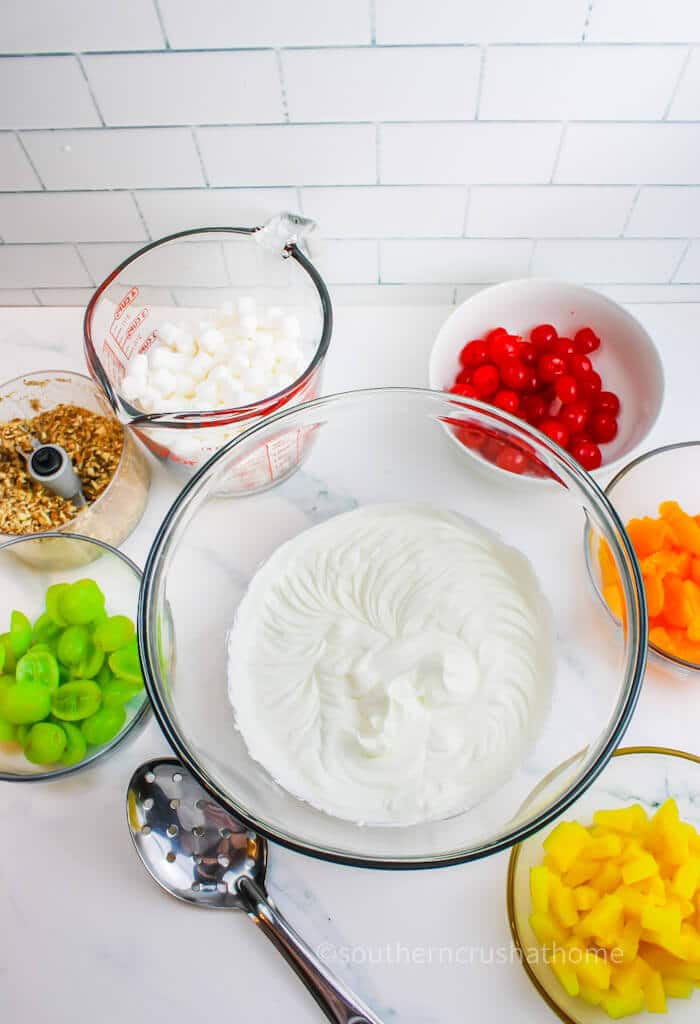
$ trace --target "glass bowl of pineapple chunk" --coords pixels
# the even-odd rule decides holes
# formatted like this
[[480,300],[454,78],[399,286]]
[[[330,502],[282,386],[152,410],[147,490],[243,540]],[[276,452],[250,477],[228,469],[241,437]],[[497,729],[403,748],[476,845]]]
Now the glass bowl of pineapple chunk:
[[[603,1024],[611,1019],[640,1018],[667,1013],[679,1024],[700,1020],[700,757],[672,749],[631,747],[618,750],[596,782],[556,822],[512,849],[509,866],[507,896],[510,926],[520,961],[541,997],[565,1024]],[[540,802],[555,779],[550,777],[531,797],[529,802]]]

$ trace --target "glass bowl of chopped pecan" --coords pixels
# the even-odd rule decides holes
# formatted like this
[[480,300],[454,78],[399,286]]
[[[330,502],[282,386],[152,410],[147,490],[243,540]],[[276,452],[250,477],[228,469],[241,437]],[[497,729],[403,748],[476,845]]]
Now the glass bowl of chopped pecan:
[[[0,386],[0,541],[52,532],[74,532],[118,547],[138,524],[145,506],[150,478],[148,464],[140,447],[118,421],[98,386],[85,375],[67,371],[42,371],[22,376]],[[37,544],[22,545],[21,558],[37,566],[57,557],[71,557],[68,549],[61,548],[59,554],[47,538],[37,538]],[[84,558],[87,547],[74,555]]]

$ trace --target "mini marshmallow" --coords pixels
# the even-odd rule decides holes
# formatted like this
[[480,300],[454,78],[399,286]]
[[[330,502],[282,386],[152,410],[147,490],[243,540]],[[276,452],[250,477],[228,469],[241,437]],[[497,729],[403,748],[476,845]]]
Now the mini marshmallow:
[[254,352],[251,361],[251,367],[259,369],[266,373],[273,369],[277,361],[275,354],[271,349],[263,348]]
[[225,320],[231,319],[235,314],[234,305],[232,301],[227,301],[222,304],[219,309],[219,318]]
[[206,319],[199,322],[198,328],[198,332],[200,335],[212,329],[216,328],[215,322],[211,320]]
[[282,321],[284,316],[282,309],[278,307],[269,307],[265,312],[261,318],[261,322],[268,330],[277,331],[281,328]]
[[247,316],[256,316],[256,299],[252,296],[240,296],[237,301],[237,306],[239,315],[242,319]]
[[128,374],[133,377],[140,378],[145,378],[148,370],[148,358],[146,354],[138,353],[132,357],[128,367]]
[[254,342],[258,348],[263,349],[272,348],[275,342],[275,337],[272,332],[263,330],[258,330],[255,335]]
[[302,354],[298,345],[292,340],[283,338],[276,342],[274,350],[277,357],[280,361],[294,361],[300,359]]
[[176,386],[176,376],[167,369],[159,369],[149,375],[148,382],[151,387],[163,398],[169,398],[174,394]]
[[282,330],[283,336],[293,341],[297,341],[301,335],[301,327],[298,318],[294,315],[286,315],[282,321]]
[[181,353],[187,356],[194,355],[195,351],[195,342],[192,334],[184,330],[183,332],[179,333],[175,341],[175,348],[178,353]]
[[277,376],[282,376],[290,378],[290,382],[298,377],[302,371],[303,367],[303,360],[286,360],[278,362],[276,369]]
[[211,328],[200,335],[199,341],[200,349],[211,355],[221,352],[225,347],[225,340],[221,331],[215,328]]
[[244,348],[238,347],[231,354],[228,361],[228,365],[234,374],[239,374],[248,369],[250,365],[250,359]]
[[238,398],[238,406],[247,406],[253,404],[256,400],[256,396],[249,391],[245,390],[239,393]]
[[195,379],[188,373],[180,372],[176,374],[176,394],[186,398],[192,397],[195,393],[196,383]]
[[177,337],[180,333],[180,329],[174,324],[170,322],[165,322],[158,327],[158,337],[166,346],[170,347],[174,345]]
[[127,374],[122,380],[120,387],[120,391],[122,395],[126,400],[131,402],[140,398],[147,388],[145,376],[141,377],[134,376]]
[[242,404],[241,397],[244,393],[241,383],[232,379],[231,380],[218,382],[217,391],[220,400],[224,407],[230,408],[234,408]]
[[213,359],[208,353],[201,351],[191,360],[189,367],[189,374],[197,381],[202,381],[213,366]]
[[213,408],[216,406],[218,397],[216,383],[205,380],[198,384],[195,391],[195,399],[199,401],[208,403],[208,408]]
[[232,372],[229,366],[225,364],[219,364],[212,369],[207,378],[208,381],[215,383],[230,381],[233,379]]
[[266,381],[266,374],[260,369],[251,367],[241,373],[241,381],[245,389],[253,392],[262,387]]
[[164,369],[173,370],[179,368],[179,364],[184,357],[168,348],[163,346],[157,345],[152,348],[149,353],[149,363],[152,370],[159,370]]
[[238,327],[241,334],[244,337],[252,338],[255,334],[258,326],[258,321],[256,315],[253,313],[241,316]]
[[148,385],[139,397],[138,403],[140,408],[146,412],[153,412],[162,400],[162,396],[153,388]]

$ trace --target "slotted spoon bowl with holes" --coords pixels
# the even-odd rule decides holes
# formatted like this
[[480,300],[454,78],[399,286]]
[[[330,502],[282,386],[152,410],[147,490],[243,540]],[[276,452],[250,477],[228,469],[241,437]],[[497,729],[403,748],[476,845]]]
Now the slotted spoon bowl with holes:
[[281,914],[266,892],[264,884],[267,862],[267,842],[226,811],[201,788],[190,773],[172,758],[145,762],[133,774],[127,791],[127,816],[131,836],[138,854],[151,877],[167,893],[185,902],[207,909],[239,910],[245,912],[278,949],[333,1024],[381,1024],[380,1020],[338,979],[329,971]]

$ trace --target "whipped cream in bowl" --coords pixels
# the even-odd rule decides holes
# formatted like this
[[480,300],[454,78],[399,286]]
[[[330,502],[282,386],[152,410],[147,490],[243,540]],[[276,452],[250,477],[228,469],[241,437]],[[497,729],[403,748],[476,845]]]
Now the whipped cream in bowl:
[[362,506],[307,529],[275,550],[253,577],[238,608],[228,640],[228,688],[237,726],[251,756],[288,792],[327,814],[360,824],[407,825],[444,819],[468,809],[505,782],[526,756],[549,707],[553,677],[553,642],[550,610],[527,559],[477,522],[426,504],[391,503]]

